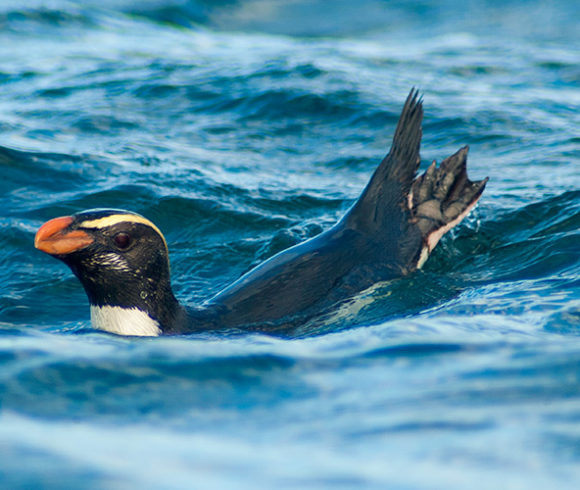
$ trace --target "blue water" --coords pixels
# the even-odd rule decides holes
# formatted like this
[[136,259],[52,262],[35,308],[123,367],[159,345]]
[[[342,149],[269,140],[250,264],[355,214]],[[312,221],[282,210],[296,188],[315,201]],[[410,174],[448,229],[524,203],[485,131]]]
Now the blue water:
[[[378,1],[173,0],[5,1],[0,2],[0,486],[4,488],[272,488],[521,489],[578,488],[580,484],[580,77],[579,9],[576,1]],[[174,287],[181,301],[199,303],[275,252],[327,229],[353,203],[387,149],[403,101],[412,85],[423,91],[425,110],[422,166],[470,144],[469,177],[491,179],[477,209],[437,247],[424,270],[370,295],[355,321],[290,339],[258,335],[202,335],[148,339],[122,338],[90,330],[88,305],[80,285],[63,264],[33,249],[34,232],[47,219],[95,207],[119,207],[140,212],[160,225],[170,245]]]

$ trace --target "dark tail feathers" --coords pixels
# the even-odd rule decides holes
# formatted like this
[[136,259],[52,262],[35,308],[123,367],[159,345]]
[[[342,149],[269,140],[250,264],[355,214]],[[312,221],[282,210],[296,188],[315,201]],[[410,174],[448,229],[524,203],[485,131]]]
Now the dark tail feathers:
[[[478,181],[470,181],[467,176],[466,162],[468,147],[461,148],[458,152],[442,161],[438,168],[434,161],[426,172],[415,179],[420,162],[420,143],[422,135],[421,125],[423,116],[422,102],[416,89],[412,89],[407,98],[397,126],[390,151],[378,167],[361,196],[348,215],[348,222],[350,226],[372,233],[399,234],[399,254],[401,268],[407,272],[421,266],[442,236],[461,221],[477,202],[485,187],[488,178]],[[414,239],[419,233],[422,240]]]
[[348,221],[351,226],[371,232],[378,230],[384,230],[392,220],[393,211],[406,199],[420,163],[420,145],[422,134],[421,126],[423,115],[422,103],[417,90],[412,89],[407,98],[397,125],[390,150],[378,167],[358,200],[351,210],[348,216]]

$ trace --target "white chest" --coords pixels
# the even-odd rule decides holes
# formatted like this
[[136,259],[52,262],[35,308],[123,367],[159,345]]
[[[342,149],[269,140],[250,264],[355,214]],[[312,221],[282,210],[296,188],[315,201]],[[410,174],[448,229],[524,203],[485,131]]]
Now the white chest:
[[91,306],[91,320],[93,328],[121,335],[132,336],[157,336],[162,333],[158,323],[142,311],[136,308],[124,308],[116,306]]

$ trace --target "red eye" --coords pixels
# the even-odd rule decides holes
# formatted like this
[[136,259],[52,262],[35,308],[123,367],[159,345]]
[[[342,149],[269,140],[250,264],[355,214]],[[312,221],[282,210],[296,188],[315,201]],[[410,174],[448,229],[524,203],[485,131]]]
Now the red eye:
[[132,240],[129,234],[122,232],[119,233],[113,237],[113,240],[115,244],[120,250],[124,250],[128,248],[131,244]]

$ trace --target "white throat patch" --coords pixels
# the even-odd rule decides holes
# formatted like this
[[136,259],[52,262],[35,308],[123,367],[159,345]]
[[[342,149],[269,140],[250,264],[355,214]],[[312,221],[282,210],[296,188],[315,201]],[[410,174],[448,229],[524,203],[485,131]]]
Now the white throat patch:
[[161,334],[161,330],[158,322],[154,320],[144,312],[136,308],[126,308],[115,306],[95,306],[91,305],[90,309],[91,315],[91,320],[93,328],[121,335],[132,336],[157,336]]

